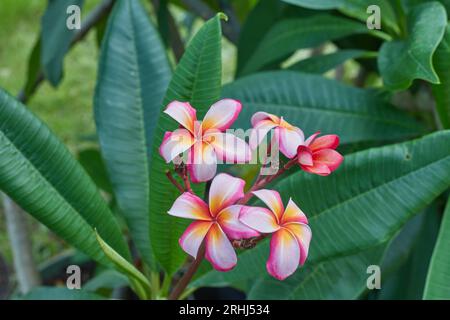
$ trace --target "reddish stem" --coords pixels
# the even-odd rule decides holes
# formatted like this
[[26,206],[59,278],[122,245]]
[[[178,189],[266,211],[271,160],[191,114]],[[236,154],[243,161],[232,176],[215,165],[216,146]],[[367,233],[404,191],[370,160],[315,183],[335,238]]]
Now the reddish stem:
[[186,192],[185,191],[184,189],[173,176],[171,172],[170,171],[166,171],[166,175],[170,182],[182,193]]

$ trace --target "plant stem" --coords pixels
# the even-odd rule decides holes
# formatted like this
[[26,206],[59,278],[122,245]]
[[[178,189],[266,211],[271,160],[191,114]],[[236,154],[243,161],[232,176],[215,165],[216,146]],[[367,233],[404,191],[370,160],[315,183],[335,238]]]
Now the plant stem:
[[206,251],[205,244],[203,241],[198,251],[197,256],[189,266],[187,271],[186,272],[178,282],[177,284],[169,296],[168,300],[176,300],[180,297],[192,278],[198,269],[202,261]]
[[173,176],[171,172],[168,169],[166,172],[166,175],[169,181],[182,193],[186,192],[185,191],[185,190],[176,180]]

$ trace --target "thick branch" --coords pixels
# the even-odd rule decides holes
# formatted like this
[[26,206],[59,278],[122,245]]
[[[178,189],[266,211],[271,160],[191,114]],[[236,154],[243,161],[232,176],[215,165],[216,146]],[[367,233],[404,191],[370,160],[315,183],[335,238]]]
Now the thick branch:
[[41,279],[33,260],[30,234],[25,214],[22,209],[15,204],[10,198],[3,194],[3,203],[7,229],[12,250],[15,269],[20,292],[24,294],[30,291],[33,287],[38,285],[41,283]]

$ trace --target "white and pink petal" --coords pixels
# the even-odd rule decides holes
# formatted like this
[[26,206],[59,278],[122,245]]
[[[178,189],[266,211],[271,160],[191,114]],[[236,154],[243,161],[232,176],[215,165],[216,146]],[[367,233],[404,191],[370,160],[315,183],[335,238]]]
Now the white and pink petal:
[[217,168],[217,158],[213,147],[209,144],[199,141],[194,144],[189,150],[187,167],[190,175],[191,181],[195,183],[204,182],[210,180],[215,176]]
[[259,189],[261,190],[253,191],[253,194],[256,196],[266,204],[275,215],[277,219],[277,221],[280,221],[283,213],[284,212],[284,208],[282,200],[279,193],[277,191],[273,190],[263,189]]
[[223,209],[217,216],[217,221],[227,236],[231,239],[245,239],[259,236],[258,232],[239,221],[239,216],[241,209],[245,206],[239,205],[233,205]]
[[265,208],[260,207],[256,207],[244,206],[241,210],[239,217],[240,222],[249,227],[259,232],[264,233],[272,233],[280,229],[277,219],[272,211]]
[[209,212],[209,209],[207,205],[202,199],[195,195],[189,192],[185,192],[177,198],[168,212],[170,215],[178,217],[191,219],[198,220],[210,221],[212,218]]
[[209,208],[212,215],[215,216],[223,209],[235,203],[244,196],[244,190],[245,182],[243,179],[237,178],[225,173],[222,173],[217,175],[211,183],[209,194]]
[[307,258],[309,250],[310,242],[312,237],[312,233],[310,227],[307,225],[303,223],[289,223],[284,226],[296,237],[296,238],[299,244],[300,250],[300,258],[299,262],[301,266],[302,265],[304,264]]
[[233,247],[230,241],[225,234],[221,228],[218,223],[214,223],[210,228],[206,236],[206,248],[205,257],[212,265],[216,270],[221,271],[228,271],[232,269],[236,265],[237,261],[237,257]]
[[196,115],[196,110],[187,102],[172,101],[174,102],[169,103],[167,107],[164,112],[178,122],[182,126],[188,130],[192,133],[194,133],[194,125],[197,120]]
[[183,250],[188,254],[194,258],[196,258],[199,249],[201,245],[213,222],[207,221],[196,221],[191,223],[180,238],[179,243]]
[[163,140],[159,148],[159,153],[164,159],[167,163],[171,162],[172,160],[180,154],[186,151],[193,145],[194,141],[192,134],[188,130],[184,129],[178,129],[173,132],[166,132],[163,138]]
[[270,254],[266,266],[268,273],[279,280],[283,280],[294,273],[298,267],[300,259],[300,248],[297,240],[293,234],[288,230],[282,228],[273,234],[270,243]]
[[206,132],[211,129],[215,129],[223,131],[229,128],[237,118],[242,108],[241,102],[231,99],[222,99],[212,105],[206,114],[203,120],[202,125],[203,132]]

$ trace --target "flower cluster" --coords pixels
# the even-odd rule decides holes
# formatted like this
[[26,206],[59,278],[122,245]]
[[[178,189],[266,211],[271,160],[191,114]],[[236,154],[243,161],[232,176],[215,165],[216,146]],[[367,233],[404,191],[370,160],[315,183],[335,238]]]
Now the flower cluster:
[[[168,212],[170,215],[194,220],[179,239],[180,245],[186,253],[197,259],[205,258],[219,271],[230,271],[237,263],[237,257],[233,246],[246,248],[242,241],[252,246],[264,238],[270,236],[270,253],[266,266],[268,273],[277,279],[282,280],[294,273],[299,265],[303,265],[307,258],[312,234],[306,216],[291,198],[285,207],[278,191],[264,189],[265,185],[295,164],[305,172],[326,176],[338,168],[344,158],[336,151],[339,141],[338,135],[326,135],[318,138],[319,131],[305,140],[302,130],[292,125],[281,117],[264,112],[256,112],[251,119],[252,128],[248,145],[245,140],[225,131],[230,128],[242,109],[241,103],[232,99],[223,99],[212,105],[201,122],[197,120],[196,111],[189,103],[175,101],[169,104],[164,112],[180,124],[180,128],[172,132],[166,132],[159,150],[161,155],[167,163],[172,162],[176,163],[176,171],[185,183],[185,189],[172,177],[171,181],[183,192],[176,200]],[[216,175],[217,163],[222,160],[231,163],[247,163],[270,131],[272,137],[269,145],[278,147],[280,151],[289,161],[273,176],[266,177],[258,176],[248,192],[244,193],[245,181],[224,173]],[[189,181],[196,183],[211,180],[208,201],[204,201],[191,190]],[[259,198],[268,208],[245,205],[252,196]],[[179,158],[181,154],[188,155],[183,159]]]

